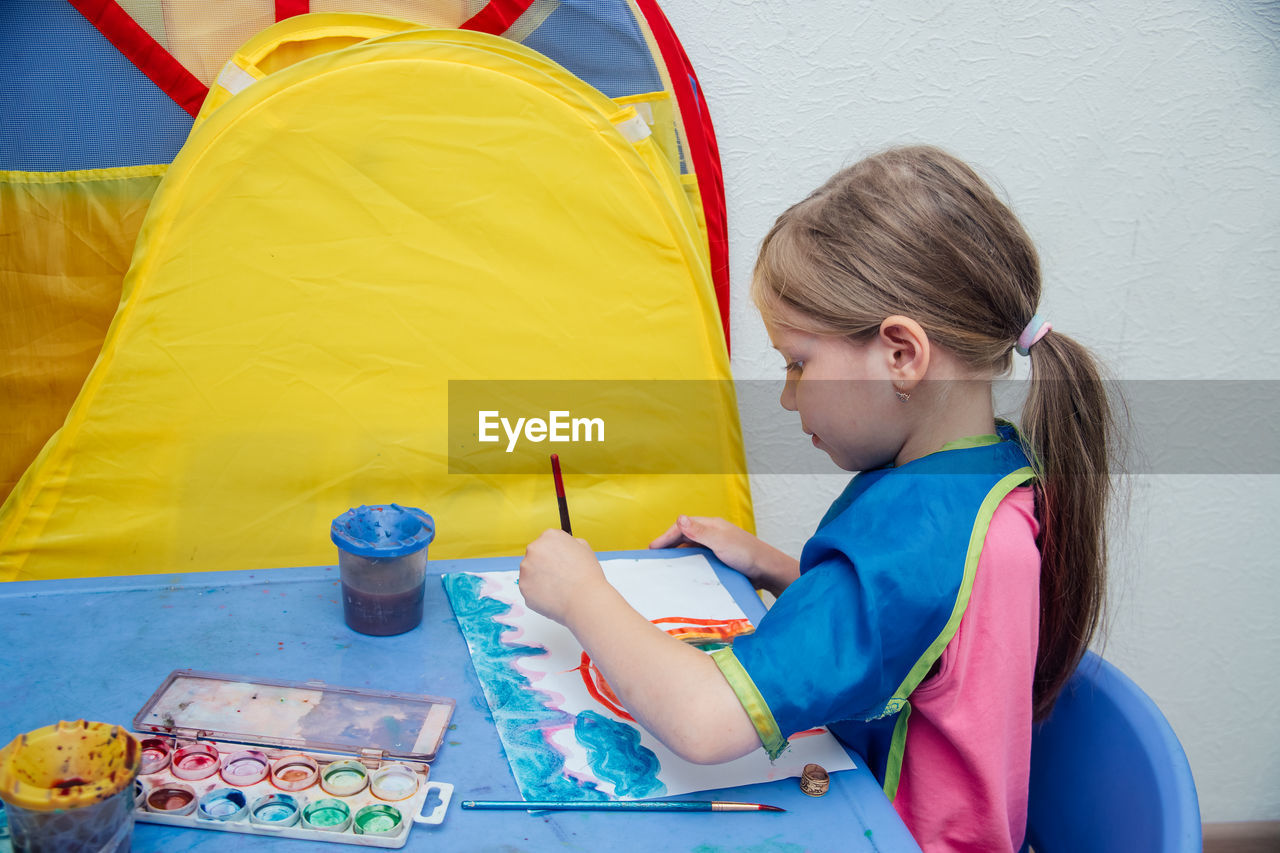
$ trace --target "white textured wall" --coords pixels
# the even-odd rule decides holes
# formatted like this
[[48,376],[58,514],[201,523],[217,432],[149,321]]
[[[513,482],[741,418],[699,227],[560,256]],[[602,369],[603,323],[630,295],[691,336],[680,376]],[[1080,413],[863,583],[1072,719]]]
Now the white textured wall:
[[[998,182],[1040,247],[1047,286],[1042,308],[1057,327],[1093,348],[1121,379],[1280,379],[1280,299],[1280,3],[1243,0],[935,2],[856,3],[828,0],[783,3],[673,0],[663,5],[702,80],[718,135],[727,191],[732,256],[734,369],[739,378],[779,377],[781,366],[748,299],[748,284],[756,246],[778,212],[858,156],[893,143],[930,142],[954,151]],[[1133,479],[1127,523],[1115,539],[1111,626],[1103,651],[1150,694],[1169,717],[1191,760],[1205,821],[1280,819],[1280,586],[1277,547],[1280,476],[1146,475]],[[765,475],[752,478],[760,534],[795,554],[844,480],[838,476]],[[751,437],[755,447],[804,437],[777,431]],[[1263,420],[1256,429],[1277,436],[1275,423]]]

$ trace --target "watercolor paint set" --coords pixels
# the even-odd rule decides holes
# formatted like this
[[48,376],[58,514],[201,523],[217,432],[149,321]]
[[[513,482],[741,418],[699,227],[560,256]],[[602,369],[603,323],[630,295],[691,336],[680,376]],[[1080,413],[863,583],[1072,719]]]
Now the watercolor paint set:
[[132,721],[141,745],[141,766],[135,790],[135,818],[139,821],[195,828],[389,848],[403,847],[414,823],[442,823],[453,791],[452,784],[429,780],[429,766],[441,745],[455,706],[453,699],[336,687],[314,682],[259,681],[189,670],[173,671]]

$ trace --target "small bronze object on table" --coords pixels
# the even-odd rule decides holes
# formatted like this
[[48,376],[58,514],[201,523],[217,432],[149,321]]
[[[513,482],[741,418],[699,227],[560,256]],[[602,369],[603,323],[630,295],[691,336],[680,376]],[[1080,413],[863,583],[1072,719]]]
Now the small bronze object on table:
[[821,765],[810,763],[804,767],[800,780],[800,787],[802,792],[810,796],[819,797],[825,794],[829,788],[830,778],[828,773]]

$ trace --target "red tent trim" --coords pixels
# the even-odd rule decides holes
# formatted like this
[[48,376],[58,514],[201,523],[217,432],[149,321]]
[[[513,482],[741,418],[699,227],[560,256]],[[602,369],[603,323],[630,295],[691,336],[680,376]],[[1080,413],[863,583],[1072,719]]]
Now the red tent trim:
[[[136,67],[188,114],[195,118],[210,90],[166,50],[113,0],[67,0],[82,15]],[[534,0],[491,0],[480,12],[462,24],[462,28],[497,34],[505,32],[528,8]],[[276,21],[310,12],[310,0],[275,0]]]
[[112,0],[69,0],[72,6],[79,12],[135,66],[186,112],[195,118],[208,93],[208,87],[183,66]]
[[488,4],[475,15],[460,25],[460,29],[483,32],[494,35],[500,35],[512,26],[528,9],[534,0],[491,0]]
[[684,119],[692,163],[702,199],[708,234],[711,272],[727,349],[730,341],[729,303],[730,299],[727,223],[722,172],[714,129],[709,112],[693,67],[669,22],[655,0],[636,0],[636,4],[643,14],[658,45],[671,76],[680,112]]
[[310,12],[310,4],[309,0],[275,0],[275,20],[279,22],[295,16]]

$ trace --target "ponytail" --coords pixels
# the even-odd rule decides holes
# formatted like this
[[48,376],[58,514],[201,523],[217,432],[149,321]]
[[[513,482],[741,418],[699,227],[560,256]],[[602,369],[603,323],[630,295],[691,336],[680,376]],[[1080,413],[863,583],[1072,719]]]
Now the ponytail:
[[1113,413],[1098,366],[1087,349],[1059,332],[1051,332],[1029,349],[1032,379],[1022,418],[1023,438],[1038,478],[1037,507],[1041,527],[1039,538],[1041,554],[1039,639],[1033,693],[1035,719],[1044,718],[1084,654],[1100,622],[1106,583],[1106,537],[1107,505],[1112,491],[1109,450],[1115,432]]

